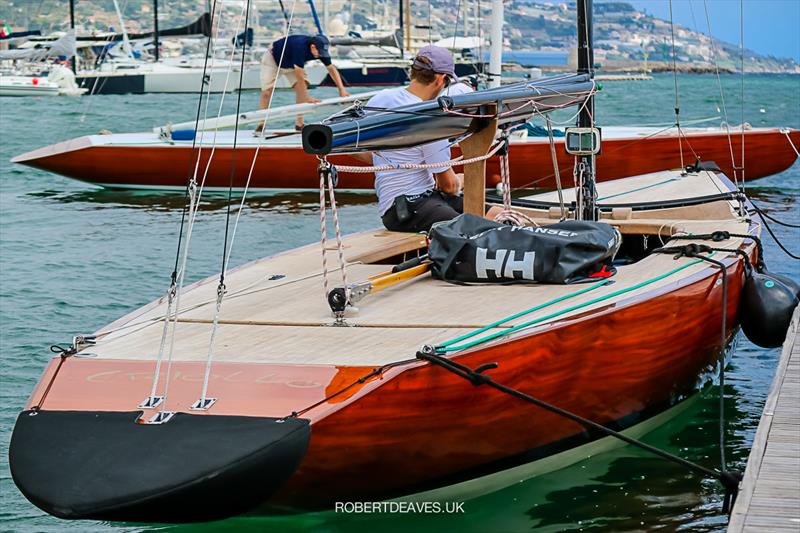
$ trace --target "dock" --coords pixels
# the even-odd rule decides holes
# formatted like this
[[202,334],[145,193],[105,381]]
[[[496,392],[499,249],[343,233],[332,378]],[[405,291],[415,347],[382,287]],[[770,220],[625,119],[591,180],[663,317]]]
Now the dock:
[[795,310],[768,398],[765,405],[753,443],[737,500],[730,518],[728,533],[753,532],[800,532],[800,344],[798,332],[800,319],[800,305]]
[[642,81],[653,80],[652,76],[645,74],[600,74],[596,75],[594,79],[598,81]]

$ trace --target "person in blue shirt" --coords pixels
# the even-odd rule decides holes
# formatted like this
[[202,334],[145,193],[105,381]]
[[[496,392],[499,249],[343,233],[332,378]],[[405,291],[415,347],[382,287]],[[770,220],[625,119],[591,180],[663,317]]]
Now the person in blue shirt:
[[[263,56],[261,62],[261,87],[262,91],[259,100],[259,109],[265,109],[269,104],[275,84],[279,76],[284,76],[295,90],[297,104],[306,102],[315,103],[321,101],[310,96],[308,89],[308,83],[304,67],[306,62],[317,59],[325,65],[331,77],[339,90],[340,97],[350,96],[344,86],[340,75],[336,67],[332,64],[329,49],[329,40],[323,35],[291,35],[274,42]],[[298,115],[296,119],[295,128],[299,131],[303,126],[303,115]],[[262,122],[255,131],[260,131],[264,128]]]

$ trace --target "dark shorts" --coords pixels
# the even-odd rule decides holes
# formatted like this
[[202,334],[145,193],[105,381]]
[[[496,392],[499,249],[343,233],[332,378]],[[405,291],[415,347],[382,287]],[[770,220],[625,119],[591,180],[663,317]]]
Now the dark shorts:
[[[448,195],[439,191],[430,191],[422,194],[395,198],[393,204],[382,216],[383,225],[391,231],[414,232],[428,232],[432,225],[437,222],[451,220],[463,212],[463,197]],[[404,200],[407,207],[401,207]],[[406,220],[401,220],[404,216],[408,216]]]

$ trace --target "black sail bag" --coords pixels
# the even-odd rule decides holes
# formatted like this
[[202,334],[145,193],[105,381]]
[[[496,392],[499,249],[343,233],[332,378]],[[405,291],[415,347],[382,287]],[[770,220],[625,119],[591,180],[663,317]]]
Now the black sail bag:
[[613,257],[620,245],[620,233],[611,226],[602,222],[580,221],[565,221],[543,227],[525,227],[509,226],[469,214],[463,214],[452,220],[435,224],[429,233],[429,256],[432,261],[432,276],[446,281],[483,283],[490,282],[525,282],[562,284],[574,282],[601,270]]

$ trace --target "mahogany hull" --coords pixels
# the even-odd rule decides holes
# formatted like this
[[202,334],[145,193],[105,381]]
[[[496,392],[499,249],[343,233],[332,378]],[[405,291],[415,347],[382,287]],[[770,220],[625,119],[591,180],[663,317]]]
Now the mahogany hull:
[[[183,189],[195,164],[196,152],[188,145],[159,143],[133,146],[115,145],[94,145],[85,137],[18,156],[13,161],[90,183],[116,188]],[[681,158],[677,136],[606,138],[597,166],[597,180],[604,181],[680,167]],[[303,152],[299,145],[264,145],[259,149],[250,185],[251,189],[318,189],[317,159]],[[746,180],[753,180],[781,172],[793,164],[797,157],[782,132],[775,130],[751,130],[745,133]],[[550,150],[547,142],[513,142],[510,150],[511,182],[513,187],[556,187]],[[217,146],[206,179],[206,188],[228,189],[232,170],[234,187],[244,187],[256,148],[251,145],[241,145],[235,151],[228,146]],[[704,161],[715,161],[726,175],[734,176],[727,137],[723,132],[690,134],[683,144],[684,164],[694,163],[694,152]],[[370,174],[340,174],[339,189],[368,190],[373,188],[374,175]],[[573,159],[564,150],[561,138],[556,149],[563,185],[571,186]],[[487,162],[487,185],[493,187],[499,182],[499,160],[495,157]],[[733,134],[732,143],[737,164],[740,158],[741,137]],[[330,160],[343,164],[363,164],[348,156],[333,156]],[[205,168],[211,151],[207,148],[201,152],[200,168]],[[800,130],[791,130],[790,135],[795,146],[800,146]]]
[[[486,387],[476,387],[438,367],[419,361],[412,361],[380,368],[315,365],[267,365],[227,362],[215,364],[210,390],[224,400],[209,413],[190,416],[243,416],[266,420],[288,417],[310,423],[310,437],[298,467],[281,487],[264,499],[257,512],[269,513],[327,508],[337,501],[373,501],[445,485],[520,464],[598,438],[574,423]],[[720,332],[722,292],[717,269],[709,266],[687,278],[619,303],[532,329],[524,336],[459,353],[454,360],[474,368],[490,361],[500,365],[490,373],[495,380],[598,422],[620,428],[629,427],[695,393],[714,369],[721,346]],[[127,412],[147,395],[153,370],[153,361],[70,359],[52,361],[26,407],[40,406],[42,412]],[[176,362],[169,408],[184,413],[196,398],[203,364]],[[727,334],[737,325],[739,297],[744,279],[742,261],[728,257]],[[63,480],[65,490],[77,480]],[[136,519],[123,513],[119,519]]]

